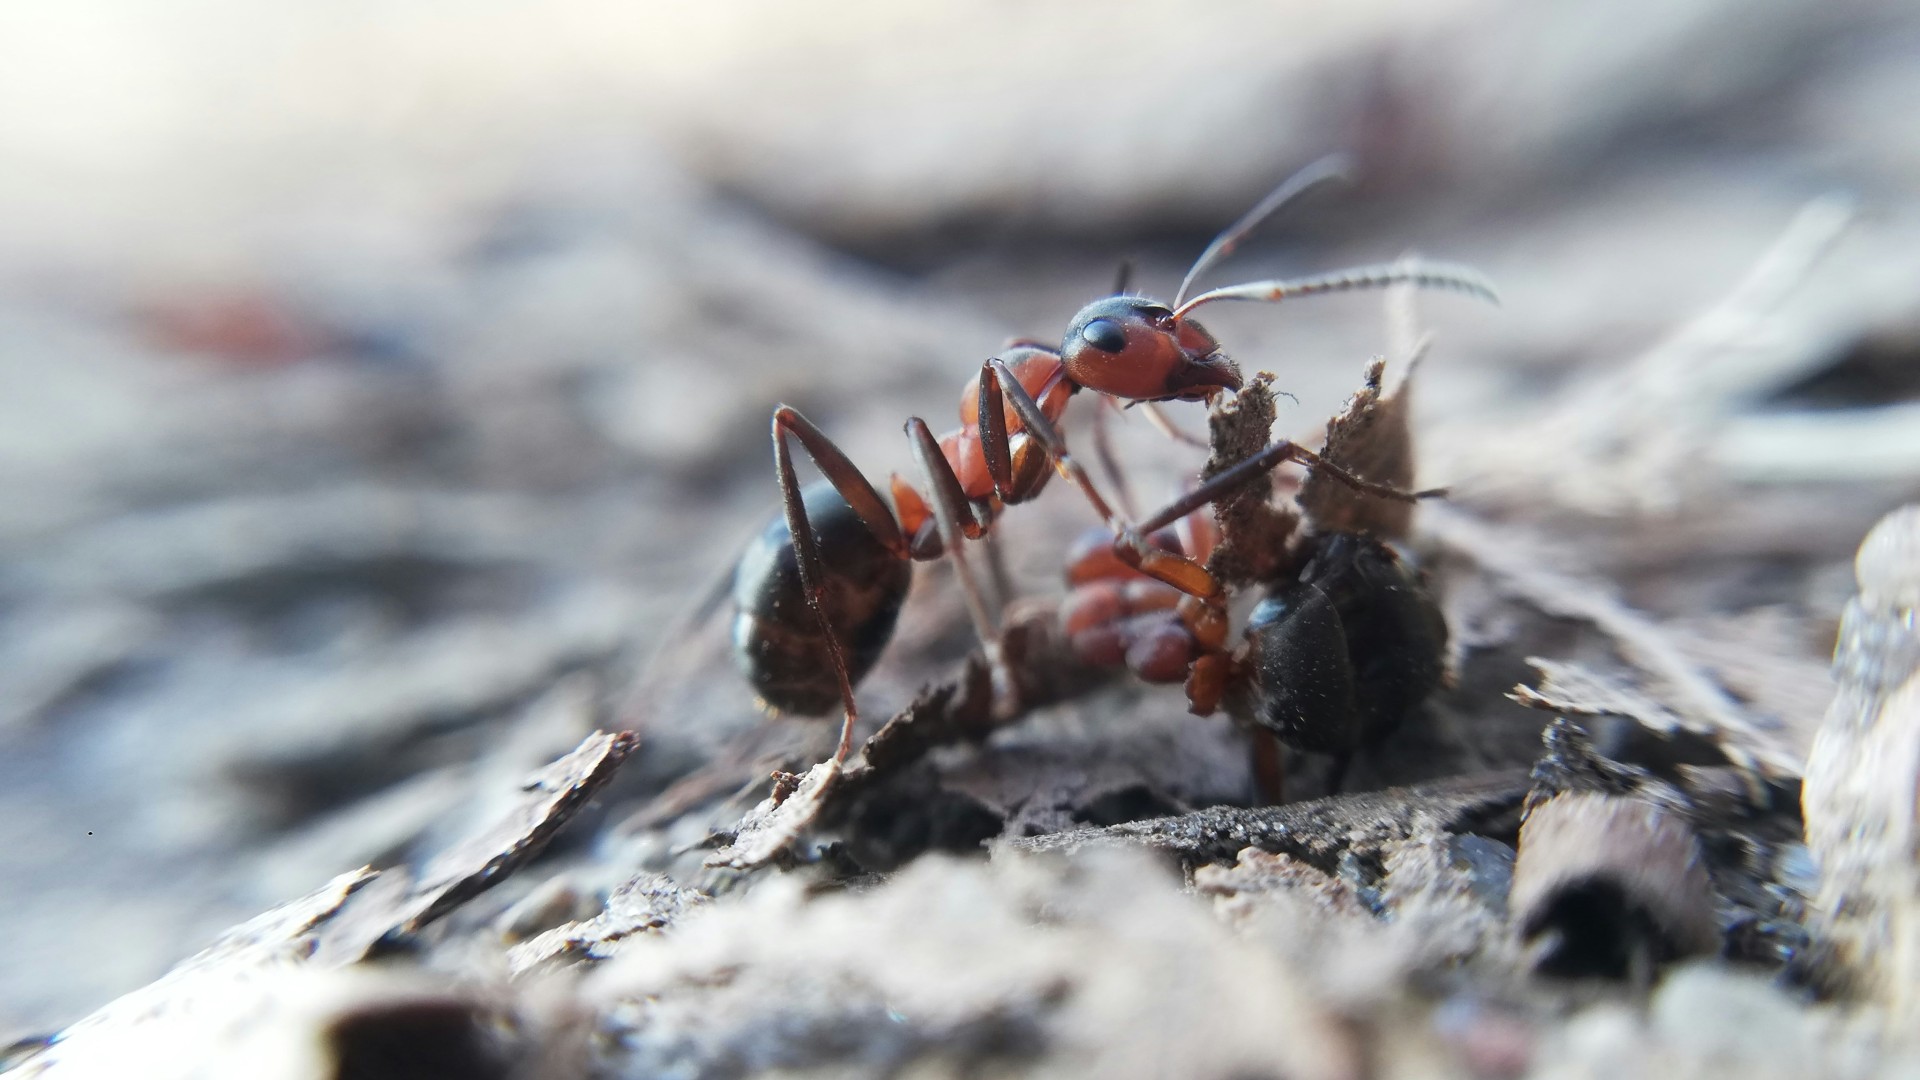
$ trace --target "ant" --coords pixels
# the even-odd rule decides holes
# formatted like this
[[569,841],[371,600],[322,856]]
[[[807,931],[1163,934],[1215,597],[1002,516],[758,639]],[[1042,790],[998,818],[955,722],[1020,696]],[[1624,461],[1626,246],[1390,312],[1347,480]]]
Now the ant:
[[[1071,656],[1092,667],[1126,667],[1147,683],[1185,683],[1191,713],[1210,716],[1232,692],[1229,711],[1297,751],[1332,755],[1328,789],[1337,793],[1354,754],[1392,732],[1444,679],[1447,626],[1438,605],[1412,569],[1370,531],[1315,531],[1302,515],[1283,515],[1290,534],[1283,538],[1262,599],[1249,615],[1241,648],[1228,650],[1226,596],[1194,597],[1145,575],[1115,556],[1104,532],[1090,531],[1071,547],[1065,564],[1069,593],[1060,610],[1060,624]],[[1206,564],[1221,536],[1215,522],[1198,507],[1147,537],[1154,546]],[[1263,788],[1278,801],[1280,763],[1269,744],[1255,743],[1255,767]]]
[[[905,430],[926,494],[895,473],[890,482],[891,505],[825,433],[790,405],[775,406],[770,427],[783,512],[750,544],[735,568],[733,644],[737,663],[764,703],[778,710],[817,715],[840,703],[845,714],[833,765],[850,754],[857,717],[853,687],[878,658],[889,639],[911,580],[910,563],[951,554],[968,612],[992,666],[998,668],[998,632],[961,544],[985,537],[1002,509],[1036,498],[1055,471],[1078,489],[1104,524],[1105,550],[1118,565],[1171,588],[1185,624],[1204,649],[1194,667],[1205,705],[1227,681],[1225,588],[1192,554],[1147,538],[1288,460],[1323,473],[1358,491],[1402,501],[1422,496],[1354,475],[1291,441],[1275,442],[1136,525],[1114,509],[1070,452],[1057,426],[1071,396],[1084,389],[1132,404],[1212,400],[1243,385],[1239,370],[1191,313],[1221,300],[1266,301],[1400,284],[1457,290],[1494,300],[1492,288],[1468,268],[1404,261],[1294,279],[1254,281],[1187,295],[1201,272],[1232,252],[1256,226],[1294,197],[1345,172],[1338,159],[1324,159],[1295,174],[1215,238],[1189,269],[1172,304],[1124,291],[1089,303],[1069,323],[1059,349],[1021,341],[986,361],[962,393],[959,428],[937,438],[921,417],[908,418]],[[825,477],[802,489],[791,458],[795,441]]]

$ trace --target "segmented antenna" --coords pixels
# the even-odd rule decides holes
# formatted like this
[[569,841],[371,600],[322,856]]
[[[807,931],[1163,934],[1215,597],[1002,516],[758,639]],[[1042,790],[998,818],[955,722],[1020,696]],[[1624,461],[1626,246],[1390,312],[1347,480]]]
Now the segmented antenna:
[[1172,316],[1177,319],[1203,304],[1221,300],[1244,300],[1272,302],[1299,296],[1377,288],[1398,284],[1411,284],[1417,287],[1460,291],[1498,305],[1499,297],[1491,283],[1476,271],[1462,265],[1406,259],[1395,263],[1356,267],[1329,273],[1298,278],[1250,282],[1209,290],[1176,307]]
[[1189,289],[1200,274],[1216,262],[1232,253],[1253,229],[1289,202],[1324,182],[1351,179],[1352,161],[1347,155],[1335,153],[1310,163],[1284,181],[1244,215],[1220,233],[1201,254],[1187,273],[1174,300],[1174,307],[1179,308]]

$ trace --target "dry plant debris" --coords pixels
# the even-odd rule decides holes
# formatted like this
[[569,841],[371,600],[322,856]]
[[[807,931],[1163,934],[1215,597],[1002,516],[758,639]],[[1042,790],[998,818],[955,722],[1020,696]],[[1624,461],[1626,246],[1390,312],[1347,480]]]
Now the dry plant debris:
[[[1436,549],[1439,587],[1480,593],[1578,629],[1612,658],[1519,656],[1544,677],[1515,696],[1538,710],[1546,741],[1529,776],[1467,726],[1436,742],[1425,711],[1376,749],[1374,768],[1414,767],[1418,783],[1258,807],[1249,782],[1222,798],[1223,760],[1248,757],[1244,735],[1227,723],[1103,712],[1132,688],[1061,673],[1043,615],[1017,622],[997,702],[992,671],[974,657],[875,730],[849,762],[774,774],[772,790],[707,853],[699,841],[758,756],[729,751],[667,785],[616,833],[647,869],[612,885],[598,914],[569,919],[566,905],[522,904],[532,937],[509,947],[480,894],[529,867],[560,826],[606,792],[638,738],[598,733],[536,777],[500,825],[431,859],[420,873],[362,871],[271,922],[271,947],[231,957],[217,949],[150,989],[152,1005],[117,1003],[27,1063],[55,1077],[192,991],[185,973],[208,969],[212,1039],[238,1029],[322,1031],[319,1076],[394,1038],[421,1043],[478,1076],[728,1074],[773,1070],[1013,1070],[1036,1075],[1157,1075],[1171,1053],[1188,1069],[1336,1077],[1409,1071],[1436,1057],[1480,1073],[1510,1076],[1566,1050],[1553,1016],[1600,995],[1678,1009],[1672,962],[1713,953],[1772,970],[1814,972],[1789,790],[1800,769],[1790,742],[1745,711],[1673,633],[1591,581],[1558,570],[1517,528],[1437,505],[1410,522],[1403,504],[1361,496],[1310,473],[1295,503],[1273,503],[1271,483],[1255,484],[1217,509],[1233,580],[1247,586],[1288,579],[1325,521]],[[1327,432],[1325,454],[1371,479],[1410,485],[1414,476],[1404,382],[1387,392],[1378,360]],[[1275,404],[1264,376],[1214,414],[1214,469],[1266,443]],[[367,982],[333,978],[400,951],[458,971],[486,955],[485,975],[455,991],[367,971]],[[1457,650],[1458,694],[1487,682],[1479,669],[1524,631],[1522,618]],[[1850,626],[1897,626],[1900,593],[1878,585]],[[1663,749],[1612,736],[1603,747],[1572,720],[1622,719]],[[243,1007],[228,992],[264,966],[294,971]],[[927,853],[993,841],[986,867]],[[1806,1028],[1795,1053],[1826,1053],[1836,1036]],[[1171,856],[1185,869],[1185,889],[1139,849]],[[1091,723],[1049,727],[1054,710],[1081,710]],[[593,866],[576,857],[549,884]],[[1181,984],[1177,1005],[1155,988]]]
[[[1385,358],[1375,358],[1365,369],[1362,387],[1349,398],[1342,410],[1327,422],[1321,453],[1329,460],[1368,480],[1409,491],[1415,488],[1416,472],[1410,409],[1411,376],[1418,361],[1417,354],[1398,367],[1394,388],[1382,389],[1387,365]],[[1327,475],[1309,472],[1297,497],[1305,516],[1320,531],[1361,532],[1392,540],[1407,537],[1415,512],[1414,504],[1359,493]]]
[[1853,220],[1854,210],[1848,201],[1830,196],[1807,204],[1726,298],[1629,363],[1601,370],[1569,386],[1522,423],[1475,438],[1437,441],[1439,465],[1481,498],[1504,503],[1550,501],[1562,507],[1594,514],[1670,512],[1687,500],[1707,497],[1711,485],[1726,481],[1724,471],[1699,467],[1702,460],[1721,450],[1723,424],[1755,400],[1806,375],[1825,361],[1825,350],[1807,339],[1814,331],[1786,305]]
[[781,773],[775,774],[773,791],[743,817],[731,840],[708,857],[707,866],[746,870],[764,866],[781,856],[806,833],[826,806],[828,797],[843,774],[838,760],[829,759],[814,766],[803,775]]
[[[1626,714],[1665,730],[1684,729],[1716,740],[1735,763],[1772,776],[1796,776],[1802,755],[1767,726],[1748,717],[1738,701],[1687,656],[1657,623],[1620,602],[1605,584],[1584,580],[1556,569],[1522,531],[1498,526],[1445,507],[1433,507],[1422,521],[1423,533],[1446,549],[1472,560],[1484,571],[1493,587],[1522,601],[1545,615],[1585,622],[1605,636],[1627,662],[1650,682],[1651,693],[1642,693],[1582,671],[1577,666],[1551,661],[1536,665],[1550,680],[1544,689],[1522,688],[1516,692],[1524,703],[1587,715]],[[1568,684],[1579,684],[1579,692],[1567,693]]]
[[1071,851],[1082,847],[1136,844],[1169,851],[1194,864],[1231,860],[1248,847],[1295,856],[1316,865],[1331,865],[1348,852],[1374,858],[1388,842],[1405,839],[1421,828],[1470,833],[1472,824],[1488,827],[1516,811],[1528,788],[1524,774],[1503,773],[1263,808],[1216,807],[1190,814],[1053,834],[1017,842],[1019,848],[1038,851]]
[[1852,992],[1881,1006],[1891,1030],[1911,1032],[1920,1020],[1920,790],[1920,606],[1920,506],[1908,506],[1884,518],[1862,543],[1855,565],[1858,595],[1846,606],[1834,659],[1836,694],[1816,737],[1803,788],[1808,843],[1820,862],[1821,880],[1814,911],[1816,928],[1832,951],[1829,977]]
[[[1373,508],[1448,605],[1453,683],[1352,769],[1346,795],[1262,808],[1242,733],[1129,682],[1065,671],[1039,639],[990,709],[937,587],[868,689],[886,722],[839,775],[807,775],[814,731],[766,729],[691,631],[645,700],[644,751],[574,764],[599,777],[437,862],[506,765],[547,759],[606,719],[595,693],[575,725],[529,719],[557,681],[619,686],[724,537],[765,508],[761,401],[804,400],[869,450],[1001,330],[977,308],[1025,318],[1085,289],[1044,259],[872,281],[831,252],[618,150],[552,152],[553,177],[393,245],[420,257],[153,297],[111,287],[50,304],[0,297],[15,366],[6,411],[6,566],[0,733],[142,795],[125,818],[184,816],[236,868],[184,890],[193,853],[126,831],[143,895],[26,924],[14,944],[37,977],[69,986],[45,1027],[110,994],[81,979],[140,927],[163,940],[238,883],[276,899],[364,859],[397,868],[346,876],[68,1031],[24,1069],[58,1075],[379,1075],[370,1051],[410,1044],[469,1076],[835,1075],[1850,1076],[1910,1067],[1913,878],[1911,605],[1863,577],[1841,635],[1840,692],[1805,783],[1813,859],[1799,842],[1794,785],[1827,689],[1816,677],[1844,589],[1831,570],[1873,517],[1913,494],[1911,213],[1863,213],[1812,203],[1742,287],[1698,319],[1680,309],[1699,268],[1739,261],[1801,195],[1676,176],[1672,157],[1634,162],[1618,191],[1580,155],[1632,148],[1724,109],[1812,134],[1783,159],[1868,161],[1867,190],[1913,191],[1899,104],[1912,97],[1908,57],[1823,50],[1864,8],[1710,3],[1623,22],[1621,47],[1540,54],[1541,30],[1568,18],[1444,4],[1410,23],[1353,17],[1331,64],[1314,35],[1292,37],[1277,77],[1256,34],[1233,52],[1169,49],[1157,76],[1086,96],[1060,65],[1029,64],[993,94],[1130,118],[1124,131],[1044,117],[1018,130],[1040,153],[960,153],[925,132],[999,133],[833,75],[828,92],[917,137],[875,141],[859,121],[783,158],[796,132],[747,72],[820,73],[819,54],[949,60],[953,41],[879,20],[842,36],[809,13],[799,47],[759,34],[672,122],[732,192],[811,210],[789,219],[897,253],[899,222],[959,221],[1032,201],[1072,211],[1043,227],[1090,236],[1208,219],[1339,119],[1360,116],[1373,189],[1498,201],[1471,244],[1517,252],[1503,329],[1433,361],[1418,470],[1457,501]],[[1637,829],[1639,852],[1699,851],[1669,877],[1687,896],[1656,917],[1709,957],[1619,979],[1541,979],[1525,946],[1533,878],[1548,897],[1619,868],[1576,863],[1547,826],[1569,806],[1603,806],[1600,843]],[[1409,396],[1375,376],[1326,429],[1325,452],[1373,478],[1413,483]],[[1265,484],[1223,509],[1242,586],[1284,579],[1308,532]],[[1310,402],[1345,389],[1323,373],[1375,345],[1325,347],[1339,308],[1296,310],[1239,355],[1287,359],[1284,387]],[[71,823],[73,775],[24,757],[8,810],[48,803],[16,840],[43,859]],[[1176,116],[1197,72],[1234,101],[1300,100],[1293,130],[1243,140],[1246,113]],[[1368,506],[1309,474],[1296,501],[1324,528]],[[1270,438],[1274,397],[1258,383],[1227,422],[1242,447]],[[103,857],[96,843],[27,886],[55,897]],[[174,261],[116,238],[109,278]],[[1519,92],[1447,92],[1528,60]],[[1395,313],[1394,364],[1423,350],[1411,316]],[[1067,535],[1066,512],[1038,504],[1031,536]],[[732,866],[703,866],[715,830],[733,829]],[[740,155],[712,136],[714,120],[761,141]],[[1287,791],[1314,794],[1312,762],[1292,761]],[[1753,58],[1819,52],[1785,76]],[[1712,944],[1700,932],[1700,874],[1712,893]],[[236,263],[285,268],[288,251],[263,249]],[[1219,165],[1198,175],[1169,132]],[[1840,409],[1796,407],[1841,382]],[[1746,48],[1702,50],[1736,24]],[[68,315],[130,311],[126,328]],[[1322,237],[1357,223],[1330,205]],[[958,7],[928,25],[977,24]]]
[[414,881],[398,870],[383,875],[372,892],[353,905],[319,937],[318,954],[329,963],[349,963],[405,946],[422,929],[493,886],[539,854],[559,830],[605,786],[639,742],[632,733],[594,733],[575,750],[525,781],[518,805],[491,827],[429,861]]

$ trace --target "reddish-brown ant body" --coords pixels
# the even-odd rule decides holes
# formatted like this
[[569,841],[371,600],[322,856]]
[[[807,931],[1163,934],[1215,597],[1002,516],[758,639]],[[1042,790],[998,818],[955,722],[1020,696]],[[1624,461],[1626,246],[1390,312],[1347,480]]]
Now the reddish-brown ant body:
[[[1126,667],[1147,683],[1185,682],[1192,712],[1210,714],[1234,681],[1246,689],[1245,708],[1233,711],[1294,750],[1332,755],[1335,789],[1354,753],[1383,739],[1443,681],[1447,627],[1438,605],[1394,550],[1374,536],[1347,531],[1296,536],[1293,552],[1248,619],[1243,644],[1236,653],[1225,643],[1225,606],[1203,621],[1192,613],[1197,601],[1111,557],[1103,534],[1087,533],[1071,550],[1067,564],[1068,595],[1060,619],[1070,650],[1079,661],[1097,667]],[[1211,521],[1197,513],[1152,536],[1153,543],[1204,562],[1216,540]]]
[[[986,535],[1001,508],[1035,498],[1055,470],[1082,493],[1105,525],[1106,552],[1115,565],[1172,588],[1159,594],[1202,650],[1188,683],[1196,711],[1210,711],[1227,673],[1221,646],[1227,631],[1223,587],[1192,552],[1148,538],[1286,460],[1319,470],[1360,491],[1403,500],[1415,495],[1352,475],[1289,441],[1274,443],[1136,525],[1107,503],[1056,428],[1071,395],[1085,389],[1127,402],[1204,401],[1241,388],[1241,374],[1213,336],[1189,316],[1196,307],[1219,300],[1269,300],[1401,283],[1461,290],[1492,298],[1491,288],[1468,269],[1406,261],[1299,279],[1258,281],[1185,295],[1203,269],[1232,251],[1251,229],[1291,197],[1341,171],[1325,161],[1300,172],[1216,238],[1190,269],[1172,305],[1140,295],[1113,295],[1090,303],[1071,320],[1059,350],[1025,342],[985,362],[962,396],[961,427],[938,438],[918,416],[904,425],[926,494],[896,474],[891,481],[892,508],[829,437],[791,406],[775,407],[771,433],[783,512],[752,545],[736,568],[734,642],[738,663],[765,703],[797,714],[824,712],[837,697],[845,711],[836,763],[851,750],[856,711],[852,687],[880,655],[910,583],[909,561],[952,555],[968,611],[992,660],[998,632],[960,546]],[[790,442],[796,440],[824,475],[825,482],[802,489],[793,467]]]

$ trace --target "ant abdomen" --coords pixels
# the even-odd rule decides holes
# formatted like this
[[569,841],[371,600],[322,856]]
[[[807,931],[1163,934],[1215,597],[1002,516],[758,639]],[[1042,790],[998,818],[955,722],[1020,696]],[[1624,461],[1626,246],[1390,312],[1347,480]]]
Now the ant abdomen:
[[1274,588],[1253,612],[1246,632],[1252,647],[1251,661],[1260,693],[1256,718],[1287,744],[1301,751],[1346,755],[1391,733],[1443,680],[1447,628],[1440,608],[1412,571],[1385,545],[1369,537],[1335,532],[1320,539],[1314,559],[1296,580]]
[[[807,601],[791,533],[784,517],[777,517],[746,547],[735,569],[732,594],[736,610],[732,633],[735,662],[761,699],[776,710],[804,715],[821,715],[841,702],[841,690],[830,652]],[[843,648],[850,682],[858,682],[879,658],[890,638],[913,576],[910,563],[888,551],[829,482],[817,482],[803,489],[802,499],[818,548],[823,573],[824,607],[832,633]]]

